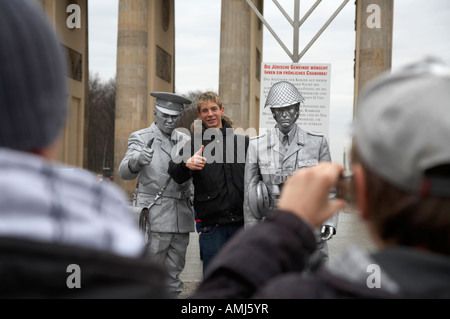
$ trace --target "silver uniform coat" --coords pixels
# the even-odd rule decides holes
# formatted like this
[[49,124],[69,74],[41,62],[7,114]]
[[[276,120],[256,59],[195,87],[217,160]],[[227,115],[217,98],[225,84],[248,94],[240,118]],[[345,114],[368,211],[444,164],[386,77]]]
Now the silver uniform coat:
[[[128,180],[134,179],[138,176],[136,206],[141,207],[149,205],[164,185],[169,176],[168,172],[168,165],[171,159],[171,154],[173,146],[171,140],[159,130],[154,122],[150,127],[134,132],[129,136],[127,152],[119,167],[119,173],[122,178]],[[193,209],[190,203],[190,198],[191,180],[182,184],[178,184],[174,181],[170,180],[169,184],[161,196],[150,209],[149,217],[150,231],[154,232],[177,233],[186,233],[194,231],[194,216]],[[149,165],[143,167],[141,171],[137,174],[130,171],[128,164],[130,159],[137,156],[147,144],[151,138],[155,138],[151,147],[154,151],[152,160]],[[190,140],[188,136],[175,130],[176,138],[176,147],[180,147]]]
[[[270,208],[276,206],[284,182],[295,170],[315,165],[322,161],[331,161],[328,144],[325,137],[321,134],[311,133],[304,130],[297,126],[297,131],[289,147],[285,152],[285,155],[280,157],[280,149],[282,146],[278,134],[279,129],[276,127],[269,129],[266,133],[256,137],[251,138],[248,150],[245,171],[245,186],[244,213],[245,227],[249,227],[262,221],[264,218],[256,218],[253,214],[249,206],[249,196],[255,196],[256,190],[256,184],[260,179],[266,185],[270,204]],[[338,214],[336,214],[323,224],[333,226],[336,230],[338,219]]]

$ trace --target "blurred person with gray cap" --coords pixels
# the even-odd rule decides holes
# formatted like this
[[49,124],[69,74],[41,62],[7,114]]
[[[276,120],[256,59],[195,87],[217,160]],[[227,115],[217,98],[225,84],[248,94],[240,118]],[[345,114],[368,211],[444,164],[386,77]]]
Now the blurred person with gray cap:
[[[268,213],[277,205],[280,193],[284,183],[289,176],[297,170],[316,165],[323,161],[332,161],[327,140],[322,134],[304,131],[296,122],[300,114],[300,106],[305,100],[299,91],[291,82],[281,81],[274,84],[269,91],[264,107],[270,109],[277,124],[272,128],[267,130],[264,134],[251,138],[245,169],[245,188],[244,211],[245,227],[247,228],[263,221]],[[316,253],[311,260],[313,266],[318,262],[328,261],[328,247],[327,242],[336,232],[338,221],[338,213],[316,229],[318,248]]]
[[372,251],[366,251],[357,246],[349,247],[332,263],[312,272],[305,272],[305,259],[315,248],[313,229],[345,206],[346,202],[340,198],[329,199],[330,188],[339,187],[344,167],[335,163],[321,163],[317,166],[296,172],[287,181],[282,191],[276,214],[272,214],[265,222],[235,237],[211,266],[211,271],[197,291],[195,298],[363,298],[406,298],[423,299],[450,298],[450,148],[447,143],[450,132],[450,69],[436,58],[427,58],[393,72],[381,75],[366,86],[359,96],[357,113],[353,129],[352,164],[353,175],[349,194],[377,247]]
[[126,180],[131,180],[138,178],[134,195],[134,205],[141,211],[140,225],[146,234],[147,240],[147,257],[165,266],[170,277],[168,286],[171,296],[176,297],[182,292],[184,284],[179,277],[185,266],[186,252],[189,241],[189,233],[194,231],[194,215],[190,197],[191,181],[179,184],[172,180],[167,171],[171,156],[172,149],[190,141],[190,137],[176,129],[178,125],[185,104],[191,104],[190,100],[176,94],[165,92],[153,92],[149,95],[156,97],[154,115],[156,120],[148,127],[132,133],[129,138],[127,151],[119,167],[119,175]]
[[111,183],[99,183],[93,173],[82,169],[64,165],[56,160],[58,155],[67,115],[67,66],[60,42],[44,12],[36,2],[27,0],[0,0],[0,279],[0,298],[162,298],[166,296],[164,288],[165,271],[161,267],[142,258],[144,241],[130,213],[125,195],[120,188]]

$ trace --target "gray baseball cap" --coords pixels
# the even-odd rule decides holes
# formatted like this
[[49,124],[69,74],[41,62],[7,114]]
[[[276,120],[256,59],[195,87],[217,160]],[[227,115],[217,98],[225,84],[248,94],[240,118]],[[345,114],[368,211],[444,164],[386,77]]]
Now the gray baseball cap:
[[[422,193],[426,180],[429,189],[429,180],[424,178],[426,170],[442,165],[450,164],[450,70],[443,62],[436,58],[427,58],[416,63],[411,64],[392,73],[385,73],[370,83],[363,90],[359,97],[356,117],[353,127],[353,133],[357,148],[365,164],[375,173],[388,182],[407,192],[414,193]],[[441,190],[447,189],[447,195],[450,196],[450,185]]]
[[265,104],[264,108],[268,107],[271,108],[281,108],[297,104],[306,101],[294,85],[289,82],[285,81],[281,81],[276,83],[270,88]]
[[191,104],[192,102],[188,99],[176,94],[167,92],[153,92],[149,94],[156,98],[155,105],[156,103],[156,109],[166,114],[173,115],[178,115],[182,112],[184,108],[184,104]]

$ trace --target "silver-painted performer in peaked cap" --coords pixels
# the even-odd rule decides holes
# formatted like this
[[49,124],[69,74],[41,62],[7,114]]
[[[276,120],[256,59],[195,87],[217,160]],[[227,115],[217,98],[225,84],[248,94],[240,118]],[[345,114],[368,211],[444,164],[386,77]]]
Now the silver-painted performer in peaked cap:
[[187,247],[189,242],[189,233],[194,231],[194,216],[190,196],[191,181],[179,184],[172,180],[167,172],[172,150],[175,145],[179,146],[190,140],[187,135],[175,130],[181,117],[185,104],[191,104],[190,100],[172,93],[160,92],[151,92],[152,96],[156,97],[154,114],[156,121],[151,126],[132,133],[129,138],[127,152],[119,167],[120,177],[126,180],[138,179],[135,194],[135,207],[147,207],[151,205],[147,218],[144,223],[147,230],[147,253],[149,258],[165,266],[170,276],[169,291],[175,298],[183,289],[183,283],[179,277],[184,268]]
[[[252,138],[249,145],[245,170],[245,189],[244,212],[245,228],[250,227],[264,220],[268,212],[277,205],[278,200],[283,184],[290,175],[298,169],[312,166],[321,161],[331,161],[330,152],[326,138],[321,134],[304,131],[296,122],[300,112],[300,106],[305,100],[301,94],[293,84],[285,81],[281,81],[274,84],[269,91],[266,101],[265,106],[270,108],[277,124],[262,135]],[[316,230],[318,247],[318,255],[321,260],[328,260],[328,250],[326,241],[330,239],[336,232],[338,220],[338,214],[336,214],[321,227]]]

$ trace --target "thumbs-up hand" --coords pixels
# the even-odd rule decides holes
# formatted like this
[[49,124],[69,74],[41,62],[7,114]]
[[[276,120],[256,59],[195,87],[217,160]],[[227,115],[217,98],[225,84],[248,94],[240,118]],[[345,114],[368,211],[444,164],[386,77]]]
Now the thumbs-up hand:
[[149,165],[152,160],[154,151],[150,148],[149,147],[145,147],[141,152],[139,155],[138,159],[138,163],[141,167],[147,165]]
[[201,155],[204,149],[204,145],[202,145],[202,146],[192,157],[188,159],[185,166],[191,170],[202,170],[206,163],[206,158]]

